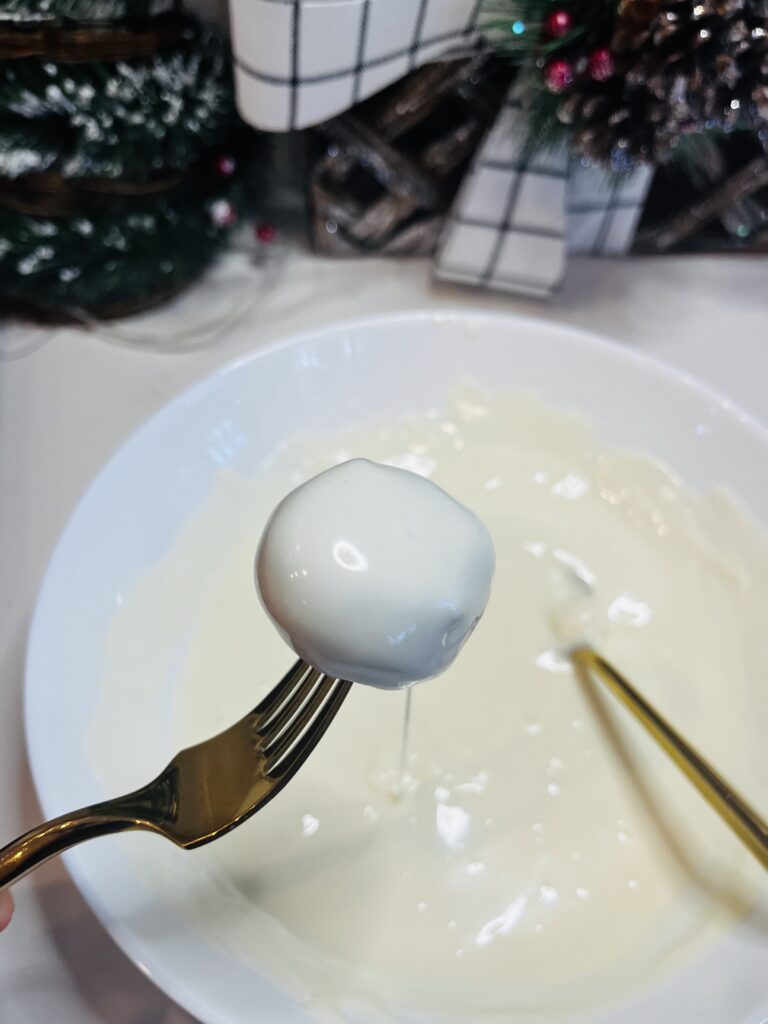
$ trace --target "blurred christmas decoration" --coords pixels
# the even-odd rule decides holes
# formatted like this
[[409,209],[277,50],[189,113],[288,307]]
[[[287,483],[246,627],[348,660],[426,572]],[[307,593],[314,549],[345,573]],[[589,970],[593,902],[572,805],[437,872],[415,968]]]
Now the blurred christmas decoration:
[[634,251],[648,254],[670,252],[768,252],[768,161],[762,142],[744,131],[727,137],[725,142],[704,134],[687,138],[684,150],[676,159],[657,168],[634,245]]
[[70,21],[76,21],[93,23],[113,21],[122,18],[137,18],[150,17],[169,12],[176,8],[176,0],[4,0],[0,12],[0,26],[3,22],[48,23],[60,23]]
[[508,20],[498,20],[494,27],[502,32],[498,44],[520,68],[525,80],[532,136],[552,142],[564,141],[585,158],[620,171],[640,162],[665,162],[685,137],[695,133],[768,132],[768,3],[764,0],[620,0],[573,0],[570,8],[548,13],[549,0],[504,0],[509,10]]
[[75,42],[54,61],[48,54],[48,43],[42,43],[40,56],[3,60],[0,72],[0,176],[13,179],[23,174],[53,171],[65,178],[99,177],[147,180],[161,171],[183,170],[224,137],[234,118],[226,48],[218,38],[186,23],[176,24],[169,34],[150,33],[154,45],[165,43],[165,51],[154,56],[129,61],[75,63],[83,56],[84,44]]
[[549,0],[502,0],[494,2],[496,43],[518,69],[528,124],[528,150],[565,148],[582,161],[621,175],[643,164],[656,167],[656,178],[642,220],[636,244],[638,251],[764,250],[768,225],[768,0],[579,0],[553,11]]
[[0,297],[3,307],[57,320],[122,316],[151,306],[180,291],[206,267],[239,222],[252,192],[244,184],[251,161],[252,134],[239,122],[233,106],[228,49],[220,36],[194,22],[165,0],[28,0],[4,5],[0,25],[0,235]]
[[[294,140],[302,129],[310,136],[306,152],[286,160],[281,182],[292,178],[307,195],[311,236],[318,250],[346,255],[433,253],[435,275],[464,283],[546,296],[560,283],[570,252],[623,254],[630,247],[649,182],[645,167],[626,175],[618,186],[607,171],[576,166],[560,151],[554,159],[544,147],[525,147],[530,124],[512,84],[520,61],[498,60],[484,36],[489,0],[398,0],[394,17],[391,0],[282,0],[230,0],[237,99],[242,116],[255,127]],[[548,40],[555,44],[577,28],[572,6],[552,3],[542,15]],[[526,26],[504,16],[497,35],[526,34]],[[564,85],[571,69],[562,67]],[[607,0],[577,0],[585,4]]]
[[316,249],[335,255],[382,253],[392,255],[428,255],[433,251],[448,208],[475,146],[501,107],[508,75],[498,61],[484,53],[470,58],[427,65],[346,114],[318,126],[314,139],[315,154],[310,173],[311,234]]

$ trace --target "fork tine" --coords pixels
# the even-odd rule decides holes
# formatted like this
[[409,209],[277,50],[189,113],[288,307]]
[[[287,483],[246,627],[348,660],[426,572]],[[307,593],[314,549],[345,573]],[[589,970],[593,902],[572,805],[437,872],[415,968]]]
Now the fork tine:
[[258,725],[259,734],[263,737],[276,737],[291,721],[310,696],[322,674],[319,670],[312,669],[309,673],[277,712],[271,715],[267,715]]
[[352,682],[345,680],[333,680],[337,685],[322,709],[316,716],[299,741],[280,762],[265,767],[265,772],[268,776],[275,777],[274,772],[279,769],[278,777],[289,778],[298,770],[320,740],[332,721],[352,687]]
[[263,752],[267,760],[267,771],[286,753],[306,728],[333,688],[336,682],[333,677],[321,676],[319,684],[307,702],[301,709],[296,716],[282,732],[268,730],[263,748]]
[[255,708],[251,715],[262,717],[271,714],[278,710],[295,689],[302,681],[311,668],[305,661],[299,659],[279,682],[264,698]]

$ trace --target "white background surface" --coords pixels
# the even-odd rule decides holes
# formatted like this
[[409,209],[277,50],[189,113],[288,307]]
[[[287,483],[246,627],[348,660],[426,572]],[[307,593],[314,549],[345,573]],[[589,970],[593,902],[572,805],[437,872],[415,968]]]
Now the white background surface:
[[[369,313],[460,305],[524,312],[596,330],[683,369],[733,400],[768,426],[768,302],[765,260],[735,258],[628,260],[618,262],[574,261],[562,296],[550,306],[430,285],[424,263],[332,262],[296,256],[283,268],[279,283],[263,295],[245,321],[218,345],[198,353],[164,354],[121,347],[84,332],[56,331],[45,346],[22,360],[0,364],[0,844],[36,823],[39,813],[29,779],[22,734],[21,705],[25,637],[39,583],[55,541],[82,490],[119,443],[172,396],[223,363],[283,335]],[[10,930],[0,937],[0,1021],[4,1024],[186,1024],[191,1019],[162,996],[111,944],[58,864],[50,864],[16,888],[17,916]]]

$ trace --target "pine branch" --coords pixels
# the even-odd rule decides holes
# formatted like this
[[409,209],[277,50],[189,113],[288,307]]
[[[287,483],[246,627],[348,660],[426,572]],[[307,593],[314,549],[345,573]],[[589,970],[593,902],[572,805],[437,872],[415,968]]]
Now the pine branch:
[[602,41],[610,37],[617,14],[619,0],[569,0],[563,3],[573,20],[573,29],[560,39],[545,39],[544,22],[554,8],[552,0],[492,0],[486,6],[487,20],[482,24],[496,50],[516,63],[533,65],[537,59],[550,57],[561,52],[567,52],[577,43],[588,45],[596,40]]
[[551,0],[491,0],[487,9],[492,43],[498,52],[520,68],[520,96],[528,117],[528,125],[523,152],[528,159],[538,150],[554,150],[570,144],[571,128],[559,118],[558,111],[563,97],[548,90],[543,70],[548,62],[560,58],[576,63],[586,63],[585,55],[610,39],[616,19],[619,0],[571,0],[565,5],[572,19],[572,28],[561,38],[547,38],[544,23],[555,7]]
[[60,65],[29,59],[4,62],[0,67],[0,176],[10,177],[53,170],[66,177],[125,177],[143,181],[161,169],[183,169],[198,159],[204,149],[226,137],[234,117],[228,51],[221,37],[212,32],[195,33],[188,46],[152,58],[129,62]]
[[[102,316],[112,309],[142,308],[190,283],[225,245],[236,220],[241,222],[252,206],[254,192],[245,160],[243,174],[223,180],[209,164],[193,171],[184,186],[158,196],[103,198],[101,204],[65,217],[31,216],[23,210],[0,206],[0,305],[31,306],[49,313],[85,310]],[[220,216],[223,203],[235,214],[231,221]]]
[[[102,317],[144,308],[179,290],[197,276],[226,243],[232,227],[250,208],[256,190],[243,180],[238,168],[248,166],[253,133],[246,143],[234,109],[228,48],[219,34],[165,15],[177,7],[175,0],[0,0],[6,35],[28,41],[39,32],[8,27],[8,21],[32,20],[53,38],[69,43],[95,36],[117,37],[125,25],[145,35],[171,27],[159,51],[148,57],[71,62],[31,57],[0,60],[0,306],[32,308],[54,316],[81,311]],[[103,29],[68,29],[73,20],[86,19],[95,24],[127,17],[138,19],[163,14],[149,24],[133,20]],[[238,155],[235,167],[227,158]]]
[[94,23],[101,23],[132,18],[152,17],[178,9],[177,0],[3,0],[0,10],[0,22],[27,23],[63,23],[76,21]]

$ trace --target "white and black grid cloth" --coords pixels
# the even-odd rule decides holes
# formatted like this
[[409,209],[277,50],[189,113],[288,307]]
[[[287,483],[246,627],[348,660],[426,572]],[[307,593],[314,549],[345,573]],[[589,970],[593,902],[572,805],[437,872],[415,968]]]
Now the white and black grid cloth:
[[436,258],[436,273],[440,278],[542,296],[549,294],[559,282],[564,272],[566,248],[565,196],[569,162],[564,152],[540,153],[526,161],[523,150],[526,137],[526,120],[518,102],[512,94],[477,153],[463,182],[443,232]]
[[597,255],[624,255],[631,246],[653,176],[653,169],[646,165],[639,166],[633,172],[616,176],[610,176],[593,167],[586,167],[573,160],[569,173],[566,203],[568,248],[569,252]]
[[650,182],[650,172],[647,168],[616,178],[569,158],[565,150],[526,153],[527,119],[513,88],[499,117],[477,152],[461,186],[443,230],[435,260],[435,274],[442,279],[541,297],[549,296],[562,281],[568,253],[587,252],[596,255],[623,254],[630,248]]
[[246,121],[265,131],[284,131],[311,126],[336,115],[397,80],[415,68],[471,44],[476,35],[483,0],[348,0],[332,3],[327,0],[230,0],[235,76],[239,110]]

